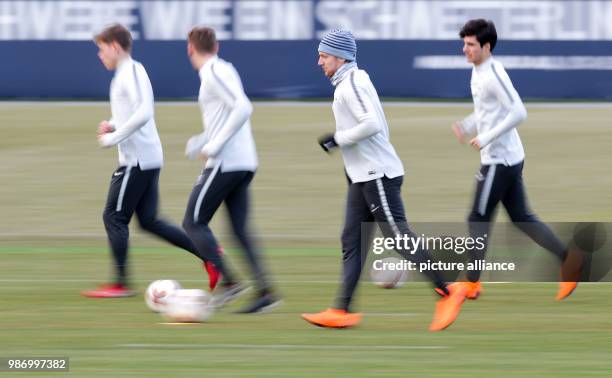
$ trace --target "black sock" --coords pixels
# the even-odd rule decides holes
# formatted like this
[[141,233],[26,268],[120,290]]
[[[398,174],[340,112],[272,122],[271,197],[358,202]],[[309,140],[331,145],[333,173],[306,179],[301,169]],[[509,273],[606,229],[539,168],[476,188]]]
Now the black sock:
[[128,286],[127,277],[127,267],[124,265],[118,265],[117,268],[117,274],[116,283],[119,285],[127,287]]
[[448,289],[448,285],[444,282],[437,282],[435,285],[437,286],[435,287],[442,291],[445,295],[450,295],[450,293]]

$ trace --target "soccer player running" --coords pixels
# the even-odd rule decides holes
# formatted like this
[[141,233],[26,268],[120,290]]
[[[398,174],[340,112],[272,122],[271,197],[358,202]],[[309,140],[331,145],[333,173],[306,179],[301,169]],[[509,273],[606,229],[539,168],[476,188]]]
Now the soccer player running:
[[201,258],[191,240],[181,228],[158,218],[159,189],[158,184],[160,172],[163,162],[162,146],[158,135],[154,118],[154,103],[152,87],[143,65],[131,58],[132,39],[130,33],[124,26],[116,24],[105,29],[93,38],[99,49],[98,55],[107,70],[116,71],[110,87],[110,97],[112,117],[109,121],[102,121],[98,128],[98,141],[101,147],[107,148],[117,145],[119,154],[119,166],[112,176],[103,217],[105,227],[113,256],[116,273],[115,283],[102,285],[98,289],[82,292],[85,296],[94,298],[125,297],[134,295],[128,284],[127,264],[129,231],[128,224],[135,211],[142,229],[158,236],[174,245],[190,252],[201,259],[209,273],[209,286],[214,287],[220,275],[212,264]]
[[221,306],[233,300],[249,288],[235,280],[222,255],[217,253],[218,243],[208,224],[223,201],[228,209],[233,231],[247,259],[253,274],[257,292],[254,301],[238,312],[245,313],[254,313],[266,311],[280,304],[280,300],[267,280],[259,251],[249,231],[249,219],[250,201],[249,186],[259,165],[249,119],[252,112],[252,106],[244,91],[239,75],[232,65],[217,56],[219,48],[214,29],[206,27],[195,27],[188,34],[188,56],[194,68],[198,71],[201,82],[198,99],[203,119],[204,132],[191,138],[186,145],[186,155],[192,159],[199,158],[206,159],[206,164],[191,193],[183,222],[183,226],[199,251],[211,261],[221,273],[223,292],[215,297],[217,305]]
[[[552,253],[565,265],[574,265],[561,270],[569,272],[575,271],[579,264],[574,258],[568,258],[568,249],[553,233],[529,208],[522,176],[525,156],[523,146],[516,128],[527,118],[527,112],[507,73],[501,63],[492,57],[492,52],[496,46],[497,34],[493,22],[482,19],[476,19],[466,22],[459,34],[464,42],[463,51],[468,61],[474,65],[471,80],[471,88],[474,104],[474,112],[464,119],[452,125],[452,129],[459,142],[464,143],[469,137],[469,144],[475,149],[480,151],[481,167],[476,177],[476,190],[472,208],[468,218],[470,233],[474,237],[490,236],[491,221],[494,217],[498,203],[502,202],[512,222],[517,226],[538,244]],[[479,270],[471,270],[466,273],[468,281],[453,284],[463,286],[467,289],[467,298],[476,299],[482,290]],[[562,279],[556,298],[560,300],[569,296],[576,287],[578,283]],[[471,250],[468,255],[469,262],[484,259],[486,248],[481,250]]]
[[[334,307],[318,313],[301,315],[305,320],[317,326],[339,328],[354,326],[360,322],[363,314],[350,312],[350,305],[360,277],[366,256],[362,251],[362,240],[371,240],[371,233],[374,229],[363,222],[378,222],[385,237],[415,236],[408,226],[401,197],[401,188],[404,172],[403,165],[390,142],[388,125],[376,91],[367,73],[357,67],[356,59],[357,47],[351,31],[331,30],[319,44],[319,65],[335,87],[333,110],[336,122],[336,132],[319,138],[319,144],[327,152],[339,147],[343,157],[348,183],[348,195],[342,241],[342,255],[343,267],[342,284]],[[447,285],[435,270],[424,271],[442,297],[438,302],[430,330],[439,331],[449,326],[457,317],[465,296],[464,287]],[[420,250],[412,255],[407,251],[398,251],[403,257],[418,264],[432,258],[426,250]],[[362,235],[362,225],[365,229],[366,235]]]

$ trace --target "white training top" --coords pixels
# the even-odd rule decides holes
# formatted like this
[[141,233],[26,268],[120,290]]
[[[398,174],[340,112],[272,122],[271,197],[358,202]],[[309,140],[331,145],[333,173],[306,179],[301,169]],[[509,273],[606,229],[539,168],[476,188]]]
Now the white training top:
[[507,73],[501,63],[491,57],[472,69],[471,88],[475,111],[461,122],[464,133],[468,135],[477,131],[477,137],[481,147],[481,164],[486,165],[496,164],[515,165],[524,160],[525,156],[523,146],[516,128],[522,122],[527,118],[527,112]]
[[204,168],[212,168],[219,165],[222,172],[241,171],[255,171],[258,165],[257,155],[249,118],[252,113],[253,108],[245,93],[239,76],[233,65],[215,56],[201,67],[199,74],[201,81],[198,100],[203,116],[204,133],[196,136],[189,141],[186,151],[187,155],[193,158],[197,156],[200,152],[206,154],[209,158]]
[[163,156],[162,147],[154,119],[154,100],[152,87],[146,71],[142,65],[129,57],[119,62],[110,86],[110,97],[112,117],[109,122],[114,126],[115,131],[104,135],[100,140],[100,144],[106,148],[118,144],[119,160],[119,166],[134,166],[139,165],[142,170],[160,168],[163,164]]
[[355,67],[346,72],[342,80],[336,87],[334,95],[333,111],[336,122],[336,131],[334,138],[341,149],[346,171],[352,182],[367,182],[385,176],[392,178],[404,175],[404,168],[389,139],[389,131],[384,112],[376,91],[367,73]]

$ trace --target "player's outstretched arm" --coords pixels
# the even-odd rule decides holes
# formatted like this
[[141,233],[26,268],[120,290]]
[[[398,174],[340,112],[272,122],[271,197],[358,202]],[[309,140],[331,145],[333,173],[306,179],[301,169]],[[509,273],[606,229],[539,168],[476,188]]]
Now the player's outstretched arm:
[[152,119],[154,115],[153,100],[153,91],[148,76],[143,67],[138,64],[134,64],[131,79],[125,80],[125,86],[129,99],[131,103],[137,104],[136,108],[127,121],[113,132],[106,134],[99,138],[99,142],[102,147],[110,147],[119,143],[126,139]]
[[366,96],[365,83],[360,82],[363,78],[360,80],[356,77],[357,75],[353,72],[349,78],[352,90],[344,93],[342,99],[347,105],[353,115],[358,122],[357,126],[351,128],[346,130],[337,131],[334,136],[335,142],[341,147],[350,146],[379,133],[383,127],[377,120],[375,113],[375,108],[368,96]]
[[527,111],[518,93],[515,89],[506,72],[501,65],[492,65],[494,77],[491,81],[491,89],[504,108],[508,109],[508,113],[504,119],[497,125],[488,131],[478,135],[472,145],[477,143],[479,148],[483,148],[498,138],[499,136],[521,124],[527,117]]
[[214,91],[231,110],[229,117],[218,134],[211,140],[206,143],[201,150],[201,155],[208,157],[213,157],[219,153],[227,142],[239,129],[245,125],[252,113],[253,107],[243,90],[240,84],[238,75],[233,69],[213,66],[212,71],[212,79],[208,84],[213,92]]

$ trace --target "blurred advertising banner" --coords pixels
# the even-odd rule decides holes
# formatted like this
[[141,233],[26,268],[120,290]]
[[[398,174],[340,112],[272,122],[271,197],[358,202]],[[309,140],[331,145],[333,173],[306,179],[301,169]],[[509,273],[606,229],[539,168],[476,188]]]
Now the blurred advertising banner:
[[460,27],[469,18],[486,18],[495,21],[501,38],[509,40],[612,40],[612,3],[602,0],[580,1],[463,1],[445,0],[437,1],[415,0],[276,0],[266,1],[244,0],[169,1],[0,1],[0,40],[89,40],[94,33],[106,24],[117,22],[127,25],[139,40],[182,40],[192,26],[203,24],[216,28],[221,39],[238,40],[302,40],[319,39],[327,30],[340,27],[352,30],[358,39],[390,40],[454,40]]
[[379,94],[383,97],[469,99],[471,66],[466,63],[458,33],[464,23],[471,18],[488,18],[496,22],[499,40],[494,52],[497,59],[505,65],[518,92],[524,99],[607,99],[612,97],[612,1],[539,1],[303,0],[113,1],[0,1],[0,98],[74,98],[103,99],[107,97],[110,77],[98,61],[92,36],[111,23],[122,23],[131,30],[135,40],[133,58],[142,62],[151,78],[156,98],[175,99],[197,97],[198,79],[186,57],[185,41],[188,31],[195,25],[206,25],[214,28],[222,41],[220,55],[238,68],[248,95],[254,98],[273,99],[330,98],[334,90],[317,65],[317,46],[321,37],[332,28],[350,29],[357,38],[359,66],[368,72]]

